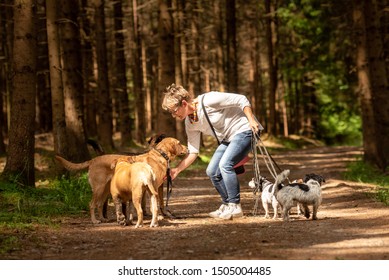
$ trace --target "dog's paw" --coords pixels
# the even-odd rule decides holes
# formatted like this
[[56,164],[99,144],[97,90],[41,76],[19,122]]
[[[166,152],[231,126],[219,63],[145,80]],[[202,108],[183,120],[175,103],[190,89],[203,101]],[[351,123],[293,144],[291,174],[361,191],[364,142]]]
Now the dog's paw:
[[136,223],[135,228],[139,228],[143,227],[143,224],[137,224]]
[[124,215],[117,217],[117,223],[122,226],[127,226],[127,221]]

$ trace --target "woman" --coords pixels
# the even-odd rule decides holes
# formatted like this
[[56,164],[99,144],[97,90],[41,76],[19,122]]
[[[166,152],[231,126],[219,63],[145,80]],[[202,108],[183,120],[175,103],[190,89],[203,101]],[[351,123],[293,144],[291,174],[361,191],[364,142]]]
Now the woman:
[[260,126],[252,112],[251,106],[248,100],[244,95],[231,93],[211,92],[199,95],[197,98],[193,98],[182,86],[171,84],[164,92],[164,96],[162,108],[170,112],[174,118],[181,120],[185,120],[185,125],[188,141],[189,154],[179,163],[177,167],[171,170],[171,175],[172,179],[176,178],[178,174],[192,164],[198,155],[200,146],[201,133],[208,135],[215,136],[202,108],[202,102],[211,123],[214,128],[217,139],[220,144],[215,151],[209,164],[206,171],[213,185],[221,196],[222,204],[217,210],[208,214],[212,217],[216,218],[229,219],[243,216],[242,209],[240,203],[240,187],[238,179],[233,167],[245,157],[250,152],[253,133],[258,133]]

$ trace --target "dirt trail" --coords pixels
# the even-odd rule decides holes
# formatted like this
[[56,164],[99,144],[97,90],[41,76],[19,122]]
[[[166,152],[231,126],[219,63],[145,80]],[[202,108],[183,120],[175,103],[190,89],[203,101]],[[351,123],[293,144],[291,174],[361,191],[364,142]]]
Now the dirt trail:
[[[136,229],[132,226],[122,228],[115,223],[111,212],[112,222],[95,226],[91,224],[88,213],[81,219],[64,219],[59,229],[41,229],[21,236],[22,248],[0,257],[0,259],[163,259],[327,259],[389,259],[389,207],[375,201],[369,193],[373,190],[374,186],[341,180],[340,175],[346,164],[354,159],[356,155],[361,154],[361,150],[349,147],[322,147],[283,153],[273,156],[281,167],[291,169],[291,179],[300,178],[307,173],[317,173],[323,175],[327,181],[323,187],[323,202],[318,213],[318,220],[314,221],[292,215],[293,220],[286,224],[280,219],[275,220],[263,218],[264,212],[261,206],[259,216],[253,216],[254,198],[251,190],[247,185],[253,174],[250,164],[245,174],[241,176],[241,188],[242,204],[245,214],[244,218],[231,221],[217,220],[208,217],[207,213],[216,209],[219,205],[219,199],[204,172],[193,173],[187,178],[179,178],[175,180],[170,205],[172,212],[180,218],[174,220],[166,219],[160,222],[160,227],[150,229],[148,225],[150,220],[146,219],[144,228]],[[268,174],[263,166],[263,174]]]

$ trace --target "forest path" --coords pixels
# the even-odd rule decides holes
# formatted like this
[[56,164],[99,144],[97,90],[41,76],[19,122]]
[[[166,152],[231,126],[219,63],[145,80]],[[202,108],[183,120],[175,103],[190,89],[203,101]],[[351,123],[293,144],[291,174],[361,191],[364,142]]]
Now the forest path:
[[[375,186],[341,180],[340,175],[346,165],[363,152],[357,147],[317,147],[297,151],[281,152],[273,156],[280,166],[291,170],[290,179],[302,178],[306,173],[316,173],[326,177],[326,183],[322,186],[323,194],[323,201],[318,213],[318,220],[312,221],[292,214],[292,222],[284,222],[280,219],[275,220],[263,218],[264,212],[261,205],[259,215],[253,217],[254,197],[248,183],[253,175],[252,165],[247,165],[247,172],[240,176],[242,205],[245,214],[243,218],[230,221],[209,218],[207,213],[216,209],[219,205],[219,199],[204,171],[190,172],[187,178],[180,177],[175,180],[169,207],[180,219],[164,219],[158,228],[148,228],[150,219],[146,218],[144,227],[136,230],[133,226],[121,227],[116,224],[113,213],[110,214],[111,222],[95,226],[91,224],[88,213],[80,219],[64,218],[59,229],[47,228],[39,228],[20,237],[22,243],[20,248],[0,257],[0,259],[174,259],[327,259],[389,259],[389,207],[377,201],[370,195]],[[266,167],[262,166],[261,170],[266,176]]]

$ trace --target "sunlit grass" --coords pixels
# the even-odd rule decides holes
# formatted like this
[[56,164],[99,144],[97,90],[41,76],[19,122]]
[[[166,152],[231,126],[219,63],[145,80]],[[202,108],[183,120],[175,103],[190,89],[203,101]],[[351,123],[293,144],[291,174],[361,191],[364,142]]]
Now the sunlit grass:
[[81,176],[68,179],[64,178],[52,181],[50,184],[44,187],[31,188],[18,186],[17,184],[5,182],[0,182],[0,228],[5,227],[11,228],[15,227],[27,227],[32,224],[53,224],[53,218],[69,215],[76,215],[88,209],[88,205],[91,197],[91,190],[87,180],[87,174]]
[[375,195],[378,200],[381,201],[387,205],[389,205],[389,176],[384,174],[374,167],[360,160],[352,163],[348,166],[348,171],[344,175],[346,179],[359,182],[365,183],[369,183],[377,185],[378,187],[377,191]]

